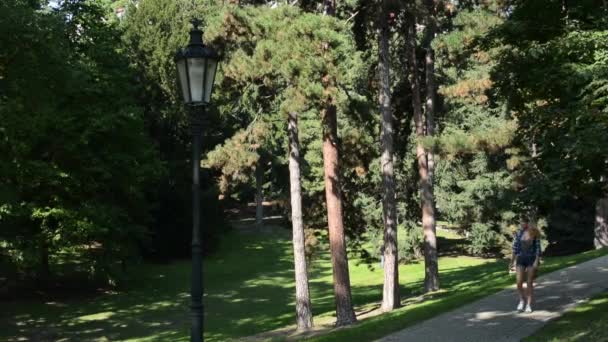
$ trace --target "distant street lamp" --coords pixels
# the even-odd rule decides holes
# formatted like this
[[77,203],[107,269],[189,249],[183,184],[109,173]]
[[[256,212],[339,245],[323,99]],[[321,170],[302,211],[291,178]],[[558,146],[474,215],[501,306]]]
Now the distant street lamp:
[[190,33],[190,41],[187,47],[179,50],[175,56],[179,84],[185,105],[189,107],[192,133],[192,158],[193,166],[192,202],[193,220],[192,244],[191,315],[191,342],[203,342],[203,287],[202,242],[200,228],[200,198],[199,177],[201,146],[201,138],[206,109],[210,102],[219,56],[214,50],[204,45],[202,38],[203,32],[198,28],[200,21],[192,20],[193,27]]

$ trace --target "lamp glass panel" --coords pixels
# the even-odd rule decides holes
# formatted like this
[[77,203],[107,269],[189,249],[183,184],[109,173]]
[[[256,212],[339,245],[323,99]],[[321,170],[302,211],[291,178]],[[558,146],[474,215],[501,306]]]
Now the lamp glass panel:
[[205,64],[203,58],[188,58],[188,68],[190,87],[191,102],[203,102],[203,92]]
[[182,60],[177,61],[177,65],[178,77],[180,88],[182,92],[183,99],[185,103],[189,103],[191,101],[190,96],[187,73],[186,62],[183,58]]
[[211,99],[211,96],[213,88],[216,70],[217,68],[217,61],[212,59],[207,59],[207,68],[205,83],[205,102],[209,103]]

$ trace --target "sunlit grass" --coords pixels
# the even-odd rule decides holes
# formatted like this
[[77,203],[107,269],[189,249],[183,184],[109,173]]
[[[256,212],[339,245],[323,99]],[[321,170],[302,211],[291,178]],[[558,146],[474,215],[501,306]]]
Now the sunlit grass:
[[[402,329],[446,311],[451,310],[501,290],[513,284],[514,278],[506,272],[508,262],[501,260],[478,266],[465,267],[455,272],[443,271],[440,276],[443,291],[435,295],[431,295],[428,299],[420,303],[415,303],[386,314],[370,318],[350,328],[337,330],[327,334],[310,338],[311,341],[331,341],[372,340]],[[608,254],[608,249],[601,249],[564,257],[545,258],[539,274],[547,273],[601,256]]]
[[608,327],[608,291],[595,297],[586,303],[580,305],[569,311],[558,319],[549,323],[531,337],[525,339],[526,342],[545,341],[562,341],[566,342],[583,341],[608,341],[608,332],[605,327]]
[[[130,267],[129,288],[119,292],[103,294],[92,298],[53,299],[33,301],[21,300],[2,304],[0,315],[0,340],[16,340],[20,338],[35,340],[82,340],[185,341],[189,339],[189,305],[190,263],[186,260],[167,264],[147,264]],[[294,279],[290,230],[276,229],[271,234],[230,232],[223,240],[218,254],[205,260],[205,337],[207,341],[220,341],[252,335],[289,326],[294,323]],[[426,297],[424,302],[414,302],[411,298],[421,298],[424,273],[423,265],[419,263],[399,266],[401,292],[408,305],[393,313],[366,319],[355,327],[315,338],[319,340],[342,340],[380,337],[390,332],[499,290],[511,284],[514,279],[506,274],[505,261],[460,256],[440,258],[442,292]],[[310,278],[312,304],[316,324],[332,322],[334,309],[331,267],[328,252],[318,257],[311,267]],[[353,301],[357,307],[373,308],[381,299],[383,276],[378,264],[366,265],[352,257],[350,266]],[[549,259],[542,265],[545,272],[599,256],[599,252],[592,252],[570,257]]]
[[437,233],[437,237],[441,238],[452,239],[462,239],[463,237],[457,233],[453,230],[452,230],[437,228],[436,235]]

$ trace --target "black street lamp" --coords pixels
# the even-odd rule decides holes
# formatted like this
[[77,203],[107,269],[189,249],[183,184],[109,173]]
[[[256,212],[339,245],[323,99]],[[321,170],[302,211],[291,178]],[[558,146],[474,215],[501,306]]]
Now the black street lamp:
[[184,102],[189,108],[190,112],[192,135],[192,150],[193,172],[192,197],[193,214],[192,249],[191,309],[191,341],[198,342],[203,341],[203,276],[202,253],[202,242],[200,230],[200,196],[199,179],[201,139],[206,107],[210,102],[219,56],[214,50],[204,45],[202,38],[203,33],[198,27],[200,21],[192,20],[193,28],[190,32],[190,41],[187,47],[179,50],[175,56],[175,60],[180,87]]

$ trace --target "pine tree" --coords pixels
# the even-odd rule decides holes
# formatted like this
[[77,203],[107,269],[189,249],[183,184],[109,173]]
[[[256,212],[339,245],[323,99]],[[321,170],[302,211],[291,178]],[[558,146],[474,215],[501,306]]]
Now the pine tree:
[[437,55],[435,62],[438,77],[439,95],[442,105],[441,116],[437,116],[441,130],[436,133],[434,146],[436,165],[434,184],[435,199],[443,219],[459,227],[464,231],[469,241],[468,249],[470,253],[480,255],[491,253],[508,253],[515,208],[512,173],[507,166],[508,155],[506,151],[511,145],[516,123],[507,116],[503,102],[493,97],[490,73],[500,54],[499,50],[489,49],[477,43],[503,21],[497,11],[484,7],[473,10],[454,8],[441,12],[442,6],[434,13],[442,23],[442,27],[453,27],[438,34],[430,45]]
[[[230,57],[223,66],[223,94],[239,94],[237,103],[245,108],[253,104],[263,103],[262,113],[297,113],[302,123],[299,130],[302,147],[301,156],[308,168],[301,168],[302,178],[303,201],[313,199],[311,207],[305,205],[308,226],[319,225],[324,214],[315,206],[322,192],[326,193],[327,217],[334,270],[337,317],[337,325],[349,324],[355,321],[351,298],[343,220],[343,206],[339,181],[341,176],[338,162],[337,111],[348,107],[349,96],[345,95],[342,87],[353,87],[349,83],[355,77],[350,74],[352,62],[357,60],[353,42],[347,26],[332,16],[301,12],[298,8],[291,6],[280,6],[276,9],[242,6],[227,9],[221,16],[221,21],[211,28],[212,34],[230,53]],[[274,136],[281,133],[273,130],[267,136]],[[242,36],[234,32],[246,32]],[[345,83],[338,85],[338,80]]]
[[[329,99],[322,112],[323,130],[323,158],[325,187],[329,235],[333,273],[336,308],[337,326],[349,325],[356,322],[356,317],[353,309],[350,282],[348,260],[344,230],[342,197],[340,185],[339,150],[339,142],[337,128],[337,110],[333,99]],[[330,16],[335,16],[336,5],[335,0],[324,0],[324,14]],[[325,74],[322,81],[324,88],[335,87],[336,80]],[[329,53],[330,46],[325,43],[324,50]]]

